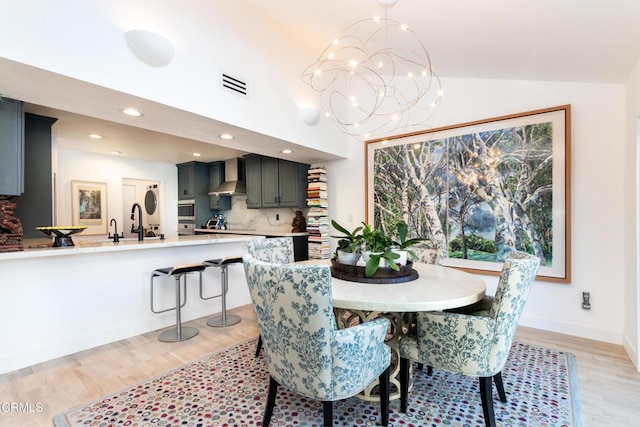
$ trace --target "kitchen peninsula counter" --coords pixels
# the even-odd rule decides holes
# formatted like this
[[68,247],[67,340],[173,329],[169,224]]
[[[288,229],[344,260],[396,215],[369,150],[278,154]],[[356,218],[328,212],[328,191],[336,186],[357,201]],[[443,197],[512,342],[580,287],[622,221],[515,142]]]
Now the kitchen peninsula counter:
[[268,230],[259,230],[237,229],[226,230],[216,229],[195,229],[196,233],[210,234],[221,235],[250,235],[254,236],[277,237],[285,237],[308,236],[309,232],[292,232]]
[[[175,325],[175,310],[155,315],[150,309],[150,274],[156,269],[186,264],[201,263],[206,260],[244,254],[247,240],[264,238],[263,236],[239,235],[197,235],[165,239],[123,240],[116,244],[111,241],[91,241],[74,238],[75,246],[58,248],[28,248],[21,252],[0,253],[0,299],[6,303],[0,313],[0,332],[3,338],[3,350],[0,354],[0,374],[13,371],[80,351],[145,333],[156,333],[165,328]],[[183,322],[212,315],[221,311],[220,298],[205,301],[199,298],[199,278],[197,273],[188,274],[186,288],[188,297],[182,311]],[[228,309],[251,303],[242,263],[228,265],[229,286],[226,303]],[[154,305],[158,310],[175,306],[175,279],[170,277],[156,277],[154,281]],[[203,294],[208,296],[221,294],[220,269],[208,268],[202,274]],[[193,340],[202,339],[197,335]]]
[[250,237],[243,235],[234,234],[224,235],[218,234],[191,236],[181,236],[173,238],[162,239],[156,238],[149,238],[139,241],[136,239],[122,239],[115,244],[111,239],[89,240],[81,240],[75,237],[74,242],[74,246],[66,247],[35,247],[27,248],[23,251],[7,252],[0,253],[0,263],[4,260],[11,260],[29,258],[54,257],[75,255],[82,254],[145,250],[150,249],[217,244],[221,244],[239,242],[244,242],[252,238],[257,238],[264,235],[254,235]]

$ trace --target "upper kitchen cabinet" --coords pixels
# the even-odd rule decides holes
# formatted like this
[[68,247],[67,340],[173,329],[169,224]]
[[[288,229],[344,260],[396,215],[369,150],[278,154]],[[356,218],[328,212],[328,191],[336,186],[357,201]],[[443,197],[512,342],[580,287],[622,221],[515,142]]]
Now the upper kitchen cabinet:
[[[247,160],[247,208],[297,207],[305,205],[307,176],[309,165],[275,158],[258,156],[249,156]],[[250,172],[250,168],[255,169]]]
[[204,196],[208,196],[209,186],[209,165],[201,162],[189,162],[177,165],[178,171],[178,200],[193,199]]
[[24,123],[23,102],[0,97],[0,195],[21,195],[24,191]]
[[[221,161],[209,163],[209,191],[213,191],[224,182],[225,176],[225,162]],[[231,196],[209,195],[209,199],[210,203],[209,208],[213,210],[231,210]]]
[[247,208],[262,208],[262,164],[261,157],[257,156],[245,156],[245,168],[246,190],[246,202]]
[[178,200],[193,199],[195,195],[196,167],[196,162],[191,162],[177,165],[178,171]]

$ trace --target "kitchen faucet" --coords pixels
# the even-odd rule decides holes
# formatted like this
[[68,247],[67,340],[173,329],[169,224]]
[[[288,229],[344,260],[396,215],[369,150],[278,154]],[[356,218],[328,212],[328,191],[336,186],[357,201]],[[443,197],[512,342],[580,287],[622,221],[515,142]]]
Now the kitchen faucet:
[[131,233],[137,233],[138,235],[138,241],[143,241],[143,235],[144,233],[142,223],[142,211],[141,207],[138,203],[134,203],[132,207],[131,214],[131,220],[134,220],[135,216],[135,212],[136,206],[138,209],[138,226],[139,227],[135,228],[133,222],[131,228]]
[[114,234],[112,237],[110,233],[109,232],[108,238],[113,238],[113,242],[118,244],[120,236],[121,237],[123,237],[123,235],[118,235],[118,233],[117,222],[115,218],[112,218],[110,221],[110,225],[114,225]]

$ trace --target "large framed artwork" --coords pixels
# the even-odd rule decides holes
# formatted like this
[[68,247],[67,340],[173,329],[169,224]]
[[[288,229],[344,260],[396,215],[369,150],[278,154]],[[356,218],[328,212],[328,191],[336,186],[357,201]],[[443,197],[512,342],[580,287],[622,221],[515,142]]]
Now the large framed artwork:
[[88,226],[83,234],[88,235],[107,234],[107,184],[99,182],[74,181],[71,181],[72,209],[72,225],[77,226]]
[[537,279],[565,283],[570,281],[570,104],[470,122],[379,140],[366,141],[366,221],[392,234],[397,221],[401,219],[408,223],[411,236],[427,239],[414,251],[419,258],[433,259],[434,250],[442,264],[478,273],[498,274],[506,257],[515,249],[536,255],[542,260]]

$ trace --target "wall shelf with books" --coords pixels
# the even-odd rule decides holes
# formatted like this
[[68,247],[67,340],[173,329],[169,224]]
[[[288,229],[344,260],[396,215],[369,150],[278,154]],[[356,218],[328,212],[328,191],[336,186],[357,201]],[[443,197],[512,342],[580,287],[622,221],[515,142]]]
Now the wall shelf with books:
[[308,172],[307,203],[309,210],[307,216],[307,231],[309,234],[309,259],[330,259],[329,228],[328,207],[327,178],[326,169],[323,167],[311,167]]

